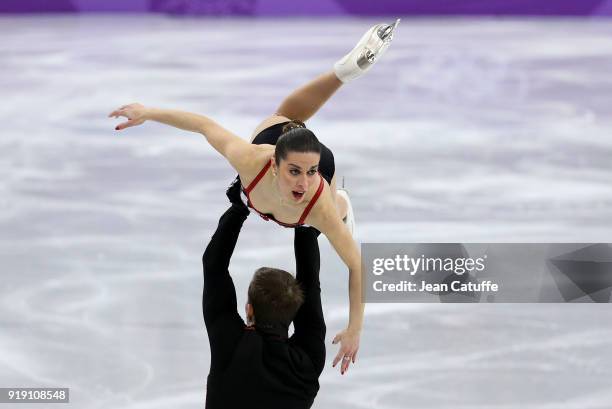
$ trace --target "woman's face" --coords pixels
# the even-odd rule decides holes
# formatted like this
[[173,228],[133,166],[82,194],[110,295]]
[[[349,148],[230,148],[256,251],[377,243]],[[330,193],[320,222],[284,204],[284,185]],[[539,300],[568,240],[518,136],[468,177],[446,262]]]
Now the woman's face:
[[304,198],[312,185],[319,182],[319,177],[317,176],[320,154],[312,152],[305,153],[295,152],[289,152],[285,159],[281,160],[279,164],[276,164],[278,187],[282,198],[296,204],[303,202]]

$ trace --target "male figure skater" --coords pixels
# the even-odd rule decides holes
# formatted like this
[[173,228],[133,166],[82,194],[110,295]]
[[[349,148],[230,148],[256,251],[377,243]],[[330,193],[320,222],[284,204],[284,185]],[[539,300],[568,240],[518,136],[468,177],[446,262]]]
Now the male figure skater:
[[[203,295],[203,312],[211,350],[211,365],[208,377],[206,409],[265,409],[280,408],[285,409],[310,408],[319,389],[318,378],[324,366],[325,358],[325,348],[324,341],[326,329],[321,305],[319,275],[320,257],[317,239],[319,232],[311,227],[296,227],[294,242],[296,262],[296,279],[286,271],[265,267],[258,269],[255,273],[248,289],[248,302],[246,306],[247,326],[238,314],[235,288],[228,268],[241,228],[249,213],[248,208],[241,203],[233,203],[220,219],[217,229],[203,255],[204,288]],[[294,334],[288,338],[288,328],[292,320],[294,325]]]

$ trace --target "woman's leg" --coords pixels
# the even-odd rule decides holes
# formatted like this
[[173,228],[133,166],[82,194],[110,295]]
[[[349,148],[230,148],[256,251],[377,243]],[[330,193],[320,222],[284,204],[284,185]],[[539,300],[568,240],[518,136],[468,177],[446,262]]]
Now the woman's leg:
[[391,24],[378,24],[369,29],[349,54],[345,56],[334,65],[334,69],[319,76],[313,80],[292,92],[289,96],[284,99],[274,115],[265,119],[254,131],[253,138],[261,131],[276,124],[290,120],[299,120],[304,122],[313,116],[341,86],[342,84],[359,77],[369,70],[384,53],[390,44],[396,27],[400,19]]
[[252,135],[251,140],[262,131],[276,124],[293,120],[298,120],[304,122],[315,114],[321,107],[340,87],[343,84],[332,71],[321,75],[313,80],[292,92],[289,96],[284,99],[274,115],[267,118],[257,126]]
[[285,98],[277,110],[277,115],[304,122],[313,116],[323,105],[340,87],[343,83],[338,78],[334,72],[330,71],[319,76],[313,80],[292,92],[289,96]]
[[277,115],[304,122],[313,116],[332,95],[339,89],[342,84],[360,76],[370,69],[385,52],[392,40],[394,31],[400,19],[391,24],[379,24],[374,26],[367,31],[352,51],[335,64],[333,70],[323,74],[291,93],[282,103],[277,111]]

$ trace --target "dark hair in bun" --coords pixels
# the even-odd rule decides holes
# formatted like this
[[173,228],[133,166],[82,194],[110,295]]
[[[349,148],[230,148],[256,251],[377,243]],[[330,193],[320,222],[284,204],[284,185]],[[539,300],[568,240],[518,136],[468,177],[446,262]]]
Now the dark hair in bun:
[[309,152],[320,154],[321,150],[320,144],[316,136],[311,130],[307,129],[304,123],[297,120],[293,120],[282,127],[282,134],[276,142],[275,156],[275,160],[277,164],[286,159],[288,152],[311,153]]
[[282,129],[283,134],[293,129],[300,128],[306,128],[305,124],[301,121],[297,120],[292,120],[284,125]]

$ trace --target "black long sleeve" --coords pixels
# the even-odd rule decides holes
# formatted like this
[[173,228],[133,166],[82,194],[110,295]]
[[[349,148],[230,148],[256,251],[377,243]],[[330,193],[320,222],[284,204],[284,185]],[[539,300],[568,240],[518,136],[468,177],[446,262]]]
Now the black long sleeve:
[[291,340],[303,349],[310,357],[318,373],[322,372],[325,361],[325,347],[324,343],[326,331],[326,327],[323,315],[321,299],[321,293],[319,276],[320,266],[320,255],[317,238],[320,232],[312,227],[300,227],[295,229],[294,248],[296,260],[296,278],[304,291],[304,302],[294,320],[294,333]]
[[209,243],[202,258],[203,266],[204,284],[202,304],[204,319],[208,334],[211,351],[211,374],[226,366],[231,358],[244,329],[245,324],[237,311],[237,302],[234,284],[228,270],[229,265],[241,228],[249,213],[248,209],[233,205],[220,218],[218,226]]

